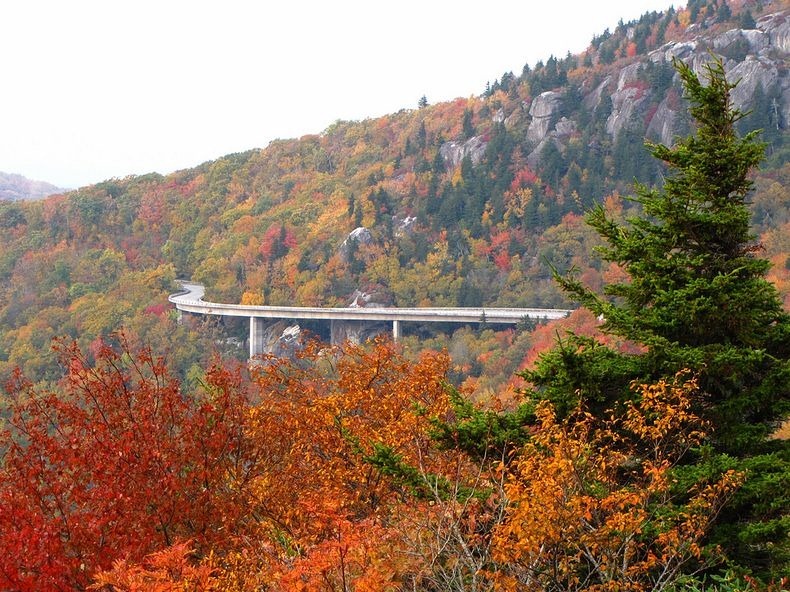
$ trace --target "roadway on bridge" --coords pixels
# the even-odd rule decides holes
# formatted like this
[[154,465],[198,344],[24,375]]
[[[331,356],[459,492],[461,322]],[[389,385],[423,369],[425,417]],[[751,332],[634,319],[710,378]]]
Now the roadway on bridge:
[[203,301],[205,290],[203,285],[194,282],[180,281],[183,291],[170,295],[169,300],[179,310],[192,313],[227,316],[238,316],[256,318],[354,320],[365,321],[447,322],[462,323],[488,322],[495,323],[515,324],[526,319],[556,320],[564,317],[573,311],[562,309],[467,307],[461,308],[433,307],[406,308],[390,307],[356,307],[336,308],[228,304]]

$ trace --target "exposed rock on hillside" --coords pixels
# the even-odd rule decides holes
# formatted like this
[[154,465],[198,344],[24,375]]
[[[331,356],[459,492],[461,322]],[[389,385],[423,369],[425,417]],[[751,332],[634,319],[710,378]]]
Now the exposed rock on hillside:
[[[740,82],[732,94],[734,105],[745,111],[755,108],[755,101],[761,96],[764,103],[757,107],[763,111],[771,110],[770,117],[774,125],[786,130],[790,124],[790,79],[787,66],[790,47],[790,19],[784,12],[764,16],[758,20],[754,29],[733,29],[708,33],[702,28],[695,28],[696,38],[669,42],[638,60],[605,70],[602,78],[599,72],[578,81],[581,96],[576,104],[569,103],[560,89],[543,92],[533,99],[529,109],[530,121],[526,134],[533,147],[528,157],[529,163],[534,166],[538,164],[547,142],[552,142],[562,153],[577,127],[585,128],[578,122],[602,111],[606,116],[604,130],[610,141],[615,142],[623,132],[630,132],[636,137],[644,137],[670,145],[675,136],[686,133],[684,117],[685,107],[680,99],[679,79],[671,70],[672,59],[679,59],[689,64],[700,74],[711,58],[710,51],[722,56],[729,80]],[[567,116],[559,120],[560,112]]]
[[562,106],[562,94],[554,91],[546,91],[534,99],[530,108],[529,114],[532,118],[527,133],[527,139],[531,142],[536,144],[545,138],[556,118],[556,117]]
[[769,37],[771,46],[784,53],[790,53],[790,21],[786,13],[775,13],[766,16],[760,19],[757,24],[757,28],[765,31]]
[[441,145],[440,150],[441,156],[448,167],[452,168],[456,167],[460,164],[464,157],[469,156],[473,164],[478,164],[484,155],[487,144],[480,136],[475,136],[464,142],[449,141]]
[[374,292],[372,293],[359,290],[355,290],[352,296],[352,300],[348,306],[350,308],[373,307],[379,307],[388,306],[382,300],[381,295]]
[[616,91],[611,95],[612,111],[606,122],[606,130],[612,137],[616,137],[624,128],[633,126],[638,123],[638,115],[644,113],[651,96],[646,84],[640,79],[639,74],[642,67],[641,63],[633,63],[621,70]]
[[679,115],[678,112],[670,107],[670,100],[666,97],[659,105],[647,128],[646,136],[659,142],[665,145],[671,145],[677,128],[677,123]]
[[577,129],[576,122],[563,116],[556,124],[553,129],[543,138],[540,141],[527,157],[527,162],[532,166],[536,166],[540,159],[544,149],[548,143],[553,143],[561,153],[564,149],[563,141],[567,141],[569,137],[576,133]]
[[373,240],[371,233],[369,229],[365,227],[357,227],[348,235],[347,239],[343,242],[343,246],[346,246],[350,241],[354,241],[358,244],[365,244],[363,245],[371,244]]
[[414,225],[417,220],[416,216],[408,216],[408,215],[403,218],[400,218],[396,216],[393,217],[393,225],[395,229],[395,236],[402,236],[411,233],[414,228]]
[[790,106],[790,97],[787,85],[788,80],[785,75],[782,81],[777,64],[768,59],[752,56],[748,56],[744,61],[736,64],[727,63],[727,71],[732,80],[740,80],[738,86],[732,91],[731,96],[734,105],[741,109],[748,109],[759,86],[764,90],[778,90],[783,97],[782,103],[784,116],[783,121],[787,122],[788,107]]
[[347,341],[356,344],[360,344],[392,330],[391,324],[385,323],[374,323],[367,321],[336,321],[332,321],[331,336],[331,342],[335,344],[341,344]]
[[339,251],[342,257],[345,261],[348,258],[352,243],[356,246],[368,245],[373,243],[373,238],[369,229],[365,227],[358,227],[349,233],[347,237],[340,246]]
[[290,357],[301,347],[301,341],[302,333],[299,325],[290,325],[285,321],[276,321],[267,326],[263,332],[263,350],[261,353],[274,355],[281,358]]
[[611,77],[607,76],[604,80],[597,85],[594,90],[586,95],[583,100],[583,107],[589,111],[595,111],[602,103],[604,96],[604,91],[608,86],[611,81]]

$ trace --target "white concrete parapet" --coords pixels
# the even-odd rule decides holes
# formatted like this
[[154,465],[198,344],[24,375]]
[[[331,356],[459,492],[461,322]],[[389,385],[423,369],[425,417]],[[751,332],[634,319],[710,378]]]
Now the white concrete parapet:
[[554,320],[566,317],[572,311],[564,309],[468,307],[462,308],[434,307],[408,308],[385,307],[333,308],[249,305],[216,303],[204,301],[205,288],[200,284],[180,280],[183,291],[170,295],[169,300],[180,311],[201,314],[250,317],[250,356],[260,353],[262,346],[263,318],[288,319],[317,319],[392,322],[394,341],[401,337],[401,321],[471,323],[486,321],[493,323],[516,324],[526,319]]

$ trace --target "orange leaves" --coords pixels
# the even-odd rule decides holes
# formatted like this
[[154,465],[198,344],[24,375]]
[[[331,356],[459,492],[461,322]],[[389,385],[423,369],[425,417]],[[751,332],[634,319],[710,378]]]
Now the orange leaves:
[[115,561],[111,570],[101,572],[95,577],[94,584],[87,589],[96,590],[111,590],[115,592],[183,592],[187,591],[204,592],[214,589],[211,580],[213,569],[209,564],[197,564],[189,558],[194,552],[189,542],[183,542],[146,556],[141,564],[130,564],[123,560]]
[[633,385],[640,396],[639,402],[629,404],[623,419],[612,416],[602,422],[581,411],[559,423],[550,404],[543,401],[536,410],[540,428],[515,462],[505,490],[510,502],[505,521],[494,529],[494,559],[504,568],[494,578],[500,590],[542,590],[554,587],[572,590],[628,590],[661,589],[673,581],[690,561],[702,561],[700,542],[718,511],[741,482],[742,476],[729,471],[713,484],[700,484],[684,505],[676,507],[671,491],[670,469],[692,444],[699,443],[704,435],[702,421],[689,410],[697,383],[681,372],[673,381],[664,380],[654,385]]
[[431,417],[445,414],[449,406],[442,382],[449,361],[444,354],[429,354],[412,363],[397,354],[393,345],[378,341],[365,348],[353,346],[329,350],[312,343],[294,360],[270,359],[253,370],[254,405],[249,411],[243,438],[255,449],[255,469],[248,482],[255,521],[241,550],[232,554],[234,566],[222,569],[218,579],[254,589],[256,584],[238,584],[240,574],[257,572],[266,585],[280,590],[387,590],[403,568],[405,553],[397,524],[392,523],[393,509],[408,493],[390,477],[364,459],[380,445],[392,450],[406,464],[441,473],[451,470],[444,454],[435,449],[428,434]]
[[742,476],[728,472],[717,481],[700,483],[681,500],[674,497],[672,467],[689,447],[702,441],[705,425],[690,411],[697,384],[684,374],[652,385],[634,385],[638,402],[625,406],[622,415],[599,419],[581,410],[562,422],[548,403],[538,405],[532,440],[511,463],[473,462],[458,451],[440,450],[431,438],[431,417],[447,417],[451,408],[442,383],[449,363],[445,354],[427,354],[415,362],[404,359],[392,345],[379,341],[367,346],[328,350],[312,343],[294,360],[271,360],[255,369],[249,385],[235,372],[216,366],[205,374],[202,392],[188,397],[151,352],[117,351],[97,341],[91,365],[73,345],[61,348],[67,370],[61,393],[35,393],[19,374],[10,386],[19,398],[2,442],[5,452],[0,477],[0,587],[22,591],[67,589],[148,590],[338,590],[455,589],[546,590],[638,590],[667,587],[688,564],[706,564],[701,541],[722,505],[739,485]]
[[692,446],[700,443],[704,438],[707,425],[702,419],[691,411],[691,395],[698,390],[696,378],[687,378],[689,372],[685,371],[677,374],[673,382],[663,379],[652,385],[634,383],[631,387],[640,394],[640,402],[628,401],[623,427],[651,446],[654,459],[678,458]]
[[447,356],[436,354],[427,355],[415,363],[408,362],[395,353],[392,346],[377,341],[369,350],[350,346],[337,358],[313,345],[296,362],[273,360],[258,369],[255,377],[260,403],[252,410],[249,436],[259,450],[268,452],[262,460],[262,476],[255,485],[269,518],[306,532],[312,530],[300,518],[296,500],[312,495],[334,499],[346,510],[364,514],[374,509],[393,492],[380,474],[361,460],[363,455],[372,453],[374,444],[387,445],[409,463],[433,463],[428,434],[429,417],[446,413],[448,403],[441,382],[448,364]]
[[370,518],[356,522],[334,509],[313,509],[309,514],[319,521],[326,532],[320,539],[300,556],[286,562],[277,579],[277,589],[285,591],[301,591],[310,592],[344,590],[352,589],[361,592],[374,592],[397,589],[394,570],[388,556],[393,535]]

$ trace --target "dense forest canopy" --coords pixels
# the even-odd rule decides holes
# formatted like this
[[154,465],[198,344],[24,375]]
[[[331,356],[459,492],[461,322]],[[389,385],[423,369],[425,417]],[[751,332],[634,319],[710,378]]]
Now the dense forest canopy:
[[[677,589],[685,585],[728,591],[779,583],[788,563],[788,456],[780,425],[786,417],[790,284],[787,40],[790,16],[783,2],[691,0],[686,7],[643,16],[597,35],[583,54],[555,57],[489,82],[480,96],[432,105],[423,96],[415,108],[360,122],[338,121],[323,132],[224,157],[177,173],[115,179],[36,202],[0,202],[0,375],[8,393],[0,442],[0,581],[10,589],[205,590],[536,590]],[[383,342],[331,349],[312,342],[293,358],[246,366],[244,323],[177,316],[166,300],[178,277],[205,283],[212,301],[345,307],[354,300],[401,306],[584,306],[555,326],[410,328],[399,346]]]
[[[753,112],[739,123],[739,131],[761,128],[769,148],[754,198],[755,224],[774,266],[772,277],[784,295],[786,249],[780,237],[788,217],[785,203],[788,105],[782,36],[786,26],[780,4],[747,2],[729,9],[727,2],[691,2],[687,9],[647,14],[594,38],[586,53],[547,60],[489,83],[482,95],[435,105],[426,104],[376,119],[336,123],[316,136],[276,141],[264,149],[231,155],[164,177],[155,174],[107,181],[37,203],[0,203],[0,375],[20,365],[29,375],[50,379],[59,373],[46,347],[53,336],[69,335],[85,345],[123,325],[150,344],[170,334],[178,344],[204,337],[200,350],[208,351],[217,340],[210,327],[171,327],[165,298],[175,276],[204,282],[215,301],[275,304],[348,305],[357,290],[369,294],[374,302],[404,306],[511,306],[568,307],[571,303],[553,283],[550,269],[580,268],[588,285],[595,287],[617,269],[589,255],[599,240],[580,216],[597,203],[620,209],[634,179],[649,185],[662,182],[664,170],[642,147],[645,138],[666,143],[689,130],[689,120],[671,58],[677,56],[700,68],[711,49],[724,56],[727,70],[740,79],[736,104]],[[460,355],[473,340],[475,353],[456,359],[457,368],[482,377],[482,390],[507,378],[522,360],[502,360],[493,336],[461,331],[453,347]],[[194,352],[176,354],[183,372],[200,357]],[[219,334],[245,340],[244,328],[229,326]],[[366,240],[347,240],[358,227],[366,227]],[[487,351],[496,364],[475,359]],[[495,338],[517,343],[519,334]]]

